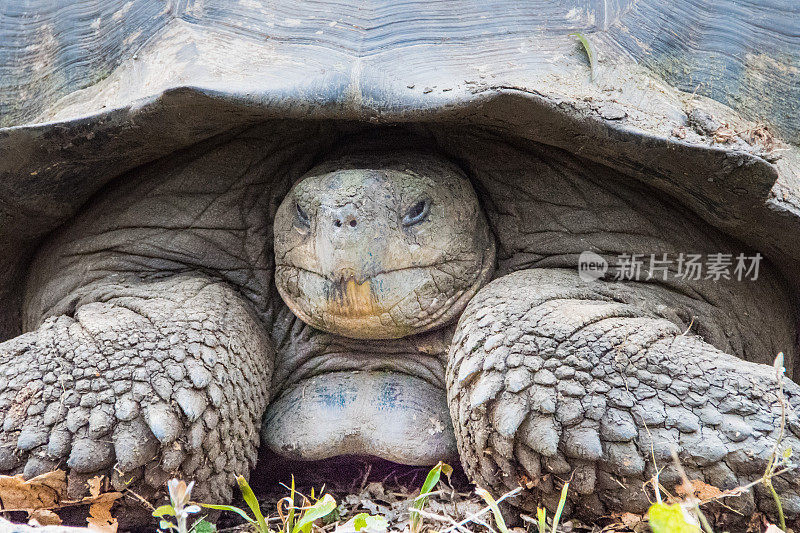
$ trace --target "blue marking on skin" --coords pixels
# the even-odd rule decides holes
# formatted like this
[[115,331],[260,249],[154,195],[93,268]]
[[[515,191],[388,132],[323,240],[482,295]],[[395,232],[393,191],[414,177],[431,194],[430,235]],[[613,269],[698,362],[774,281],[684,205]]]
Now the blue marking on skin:
[[391,380],[386,380],[381,385],[378,397],[378,405],[379,409],[386,409],[393,410],[396,408],[400,395],[400,391],[397,383]]
[[321,402],[325,407],[333,409],[344,409],[355,400],[355,395],[352,390],[348,390],[338,387],[321,387],[317,389],[317,394]]

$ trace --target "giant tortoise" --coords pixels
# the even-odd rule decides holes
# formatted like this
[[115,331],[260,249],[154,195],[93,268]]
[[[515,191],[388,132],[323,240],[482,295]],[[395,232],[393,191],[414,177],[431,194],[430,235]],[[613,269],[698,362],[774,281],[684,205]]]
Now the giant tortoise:
[[[648,509],[655,475],[668,492],[681,480],[671,454],[675,452],[688,477],[725,490],[758,480],[772,455],[800,449],[800,390],[791,380],[797,349],[797,292],[800,279],[800,6],[791,0],[681,0],[436,2],[126,1],[87,3],[6,0],[0,4],[0,440],[0,473],[31,476],[62,467],[76,491],[97,473],[154,500],[172,475],[197,481],[197,499],[230,499],[234,474],[250,473],[260,447],[297,461],[361,454],[415,466],[459,460],[471,480],[498,495],[522,485],[516,506],[554,505],[564,481],[571,480],[567,510],[578,517]],[[800,515],[800,480],[789,457],[774,483],[788,517]],[[725,505],[744,514],[775,511],[773,498],[759,483]]]

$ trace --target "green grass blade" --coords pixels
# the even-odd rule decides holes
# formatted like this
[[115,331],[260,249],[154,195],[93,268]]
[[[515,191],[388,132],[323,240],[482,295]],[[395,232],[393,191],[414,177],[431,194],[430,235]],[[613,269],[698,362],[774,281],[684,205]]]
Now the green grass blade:
[[263,533],[267,533],[269,530],[266,520],[261,512],[260,505],[254,493],[244,477],[240,475],[235,478],[242,494],[243,498],[254,515],[259,531]]
[[449,478],[453,470],[451,466],[441,461],[430,470],[420,490],[420,495],[415,498],[410,510],[410,528],[413,533],[418,531],[421,524],[421,514],[418,512],[424,508],[428,500],[428,496],[439,482],[443,472]]
[[237,507],[229,505],[225,505],[209,504],[201,503],[197,505],[199,505],[202,507],[217,510],[228,511],[233,512],[238,514],[248,522],[252,524],[256,524],[256,520],[247,515],[245,511]]
[[285,526],[286,533],[293,531],[295,519],[295,480],[292,474],[291,478],[290,495],[291,504],[287,513],[287,520]]
[[546,533],[546,509],[542,507],[537,507],[537,518],[539,533]]
[[313,522],[328,515],[336,509],[337,505],[336,501],[330,494],[325,494],[321,499],[305,510],[300,518],[294,526],[292,533],[310,533]]
[[590,75],[592,80],[594,80],[595,74],[595,57],[592,46],[590,42],[582,33],[578,32],[574,32],[569,34],[569,36],[573,36],[578,38],[582,45],[587,55],[589,61],[590,67]]
[[559,503],[555,514],[553,520],[552,533],[557,533],[557,529],[560,519],[565,503],[568,491],[569,483],[570,482],[566,482],[562,488]]
[[479,487],[476,489],[476,493],[484,499],[492,512],[497,526],[501,533],[510,533],[508,528],[500,511],[498,504],[488,491]]

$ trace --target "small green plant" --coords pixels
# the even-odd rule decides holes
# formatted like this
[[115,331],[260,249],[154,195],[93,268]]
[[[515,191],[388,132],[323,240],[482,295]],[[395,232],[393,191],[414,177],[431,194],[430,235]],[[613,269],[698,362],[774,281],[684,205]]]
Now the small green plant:
[[291,533],[310,533],[314,522],[319,519],[322,519],[334,511],[337,506],[336,500],[329,494],[325,494],[310,506],[301,508],[302,513],[291,529]]
[[237,507],[229,505],[205,504],[200,504],[202,507],[211,509],[235,512],[252,525],[258,533],[269,533],[270,531],[267,522],[262,513],[258,502],[253,491],[243,476],[237,476],[236,480],[244,500],[252,512],[254,517],[250,517],[246,512]]
[[[565,482],[562,488],[558,505],[555,513],[553,517],[552,525],[550,528],[550,533],[557,533],[558,527],[567,497],[569,485],[569,482]],[[548,526],[547,525],[546,509],[542,507],[537,507],[537,520],[539,533],[547,533]]]
[[590,42],[585,35],[579,32],[574,32],[569,34],[569,36],[577,37],[584,49],[588,58],[590,66],[590,75],[592,82],[595,77],[595,57],[592,46]]
[[783,465],[791,456],[792,451],[791,448],[786,448],[783,453],[779,453],[780,446],[784,435],[786,422],[786,402],[783,390],[784,384],[784,355],[781,351],[776,357],[773,365],[776,373],[776,383],[778,387],[778,396],[780,400],[781,414],[779,433],[763,477],[763,483],[772,496],[775,504],[778,515],[780,528],[785,532],[786,528],[785,517],[781,501],[773,485],[772,480],[778,467]]
[[[176,479],[170,479],[167,484],[170,503],[161,506],[152,513],[153,516],[160,519],[159,526],[161,530],[177,533],[189,533],[196,528],[188,528],[188,519],[190,515],[200,512],[200,507],[190,503],[191,491],[195,482],[191,482],[187,485],[184,481]],[[167,517],[173,517],[175,522],[170,521]]]
[[[326,517],[336,510],[337,506],[336,500],[330,494],[325,494],[312,504],[310,500],[295,490],[295,482],[292,476],[290,495],[278,501],[278,510],[283,526],[281,530],[285,533],[310,533],[314,521]],[[263,515],[259,504],[253,491],[243,476],[237,476],[237,482],[244,500],[253,514],[253,518],[243,510],[237,507],[229,505],[199,504],[203,507],[218,510],[230,511],[238,514],[254,527],[258,533],[271,533],[267,521]],[[299,508],[295,506],[295,498],[299,494],[303,500],[303,505]],[[314,499],[313,489],[310,499]],[[298,516],[296,510],[302,511]]]
[[422,526],[422,517],[420,513],[424,508],[427,503],[430,494],[439,482],[442,474],[449,478],[453,471],[452,467],[441,461],[430,470],[420,490],[420,494],[414,500],[410,509],[410,521],[409,525],[411,533],[420,533]]
[[[281,520],[283,533],[310,533],[314,522],[319,519],[323,519],[337,512],[337,502],[330,494],[324,494],[317,499],[312,488],[310,498],[295,490],[295,482],[292,476],[289,496],[282,498],[278,503],[278,513]],[[295,502],[296,496],[300,496],[302,502],[300,507],[296,507]],[[299,515],[296,511],[300,511]]]

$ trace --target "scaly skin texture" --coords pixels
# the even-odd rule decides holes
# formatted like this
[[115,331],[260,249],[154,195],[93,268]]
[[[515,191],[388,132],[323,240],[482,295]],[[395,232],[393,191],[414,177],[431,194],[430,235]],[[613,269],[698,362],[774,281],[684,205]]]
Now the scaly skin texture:
[[105,285],[106,293],[96,301],[80,306],[73,316],[50,317],[35,330],[0,344],[0,421],[0,472],[23,472],[27,478],[65,466],[77,495],[85,492],[85,479],[98,474],[107,474],[119,490],[130,485],[147,498],[153,499],[171,476],[189,477],[198,481],[197,499],[230,500],[232,475],[247,473],[255,465],[261,414],[266,406],[274,350],[252,307],[225,284],[199,275],[186,274],[151,282],[123,282]]
[[[459,321],[451,349],[447,378],[449,400],[462,461],[471,477],[500,494],[529,479],[535,487],[523,504],[534,508],[539,497],[553,507],[563,482],[571,479],[570,501],[576,513],[596,517],[611,511],[646,512],[650,502],[642,484],[661,468],[660,481],[669,491],[681,479],[672,464],[669,448],[674,447],[690,478],[729,490],[758,479],[763,474],[779,431],[781,410],[773,367],[745,362],[716,348],[657,315],[647,299],[643,302],[631,284],[583,282],[574,270],[540,269],[514,272],[491,283],[472,300]],[[779,451],[800,446],[800,387],[786,379],[787,430]],[[800,480],[794,472],[773,480],[789,517],[800,514]],[[749,517],[756,508],[774,514],[773,499],[758,485],[754,492],[725,502]]]

